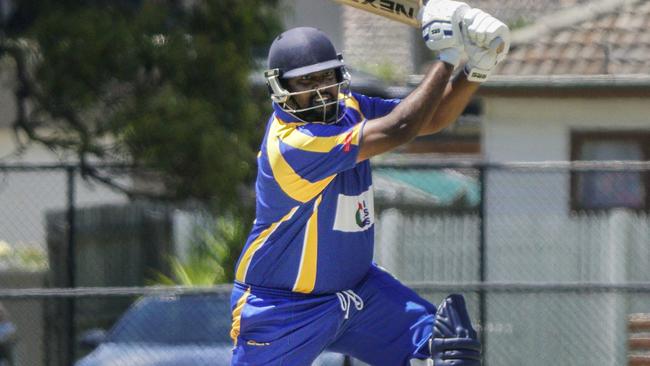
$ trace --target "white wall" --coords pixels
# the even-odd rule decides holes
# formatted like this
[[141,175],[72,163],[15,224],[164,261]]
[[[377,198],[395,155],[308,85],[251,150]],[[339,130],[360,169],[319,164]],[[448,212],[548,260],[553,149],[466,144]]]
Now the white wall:
[[[16,140],[13,130],[9,127],[4,127],[0,124],[0,163],[19,163],[23,162],[36,163],[51,163],[59,161],[58,156],[51,151],[40,145],[36,144],[30,144],[27,149],[18,154],[17,153],[18,146]],[[0,108],[0,113],[6,118],[5,111]]]
[[[64,169],[56,170],[0,171],[0,241],[5,241],[17,247],[35,246],[45,249],[45,227],[44,216],[47,211],[54,210],[65,210],[67,202],[67,177]],[[52,152],[38,144],[32,144],[19,155],[15,155],[16,147],[15,138],[10,128],[0,126],[0,164],[56,164],[64,161]],[[104,203],[126,202],[127,198],[120,193],[111,190],[101,184],[83,180],[77,175],[75,180],[76,186],[76,203],[78,207]]]
[[604,98],[600,99],[570,98],[557,99],[541,98],[513,98],[490,97],[484,98],[485,110],[483,129],[483,148],[486,159],[490,161],[525,161],[570,160],[570,130],[575,129],[589,130],[600,129],[643,129],[650,130],[650,104],[647,99],[637,98]]

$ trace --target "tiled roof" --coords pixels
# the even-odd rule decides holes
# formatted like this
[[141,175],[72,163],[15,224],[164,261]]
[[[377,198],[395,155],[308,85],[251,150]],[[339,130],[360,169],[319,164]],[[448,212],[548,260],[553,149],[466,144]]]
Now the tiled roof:
[[471,0],[467,3],[473,7],[482,9],[511,25],[532,23],[541,16],[550,13],[573,7],[579,4],[583,4],[591,2],[593,0]]
[[650,0],[607,0],[583,5],[541,19],[535,24],[513,32],[513,47],[508,57],[500,66],[496,74],[507,75],[611,75],[650,74]]

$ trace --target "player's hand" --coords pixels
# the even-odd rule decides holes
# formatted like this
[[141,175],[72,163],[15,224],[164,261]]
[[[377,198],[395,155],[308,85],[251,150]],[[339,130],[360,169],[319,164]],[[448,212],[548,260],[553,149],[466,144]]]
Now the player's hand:
[[430,348],[432,358],[435,366],[480,366],[481,362],[481,345],[476,333],[471,324],[466,308],[464,298],[460,295],[455,294],[449,296],[439,305],[434,322],[433,331]]
[[489,14],[477,8],[473,8],[463,13],[462,21],[463,25],[463,32],[464,40],[469,40],[479,47],[486,48],[494,48],[493,43],[498,40],[503,43],[503,48],[499,53],[498,62],[502,61],[508,53],[510,46],[510,29],[506,24]]
[[440,60],[456,67],[459,63],[463,47],[463,37],[461,33],[461,24],[464,14],[471,9],[468,5],[462,2],[447,0],[430,0],[418,15],[422,25],[422,35],[426,45],[430,49],[437,52],[437,56]]
[[[463,20],[463,35],[464,47],[468,57],[468,61],[465,67],[465,71],[469,81],[478,82],[482,82],[486,81],[497,64],[504,60],[510,48],[510,31],[507,25],[485,12],[479,9],[472,9],[464,13]],[[497,51],[497,44],[501,44],[502,48]]]

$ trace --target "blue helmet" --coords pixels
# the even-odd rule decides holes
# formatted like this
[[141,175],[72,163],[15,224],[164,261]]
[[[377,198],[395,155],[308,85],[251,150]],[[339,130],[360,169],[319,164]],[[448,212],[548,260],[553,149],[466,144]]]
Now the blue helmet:
[[[287,112],[300,119],[301,113],[323,109],[323,121],[310,121],[311,122],[333,122],[326,112],[331,106],[336,105],[335,117],[337,122],[342,117],[345,106],[344,99],[349,97],[350,76],[346,69],[341,54],[337,53],[334,46],[328,37],[321,31],[315,28],[307,27],[298,27],[286,31],[278,36],[271,45],[268,57],[268,70],[264,73],[271,93],[271,99]],[[322,88],[299,92],[290,92],[283,81],[288,79],[330,69],[336,70],[337,78],[337,83]],[[321,103],[307,108],[299,109],[292,107],[288,103],[293,95],[305,93],[317,93],[333,86],[338,86],[338,96],[335,101]]]

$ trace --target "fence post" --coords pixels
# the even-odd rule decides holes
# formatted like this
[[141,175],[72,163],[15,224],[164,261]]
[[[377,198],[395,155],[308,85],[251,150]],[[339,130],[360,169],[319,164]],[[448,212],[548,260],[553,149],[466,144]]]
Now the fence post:
[[[479,282],[482,284],[487,281],[486,263],[486,233],[487,223],[486,186],[486,165],[482,164],[479,167],[479,187],[480,191],[479,212],[479,245],[478,249],[479,261],[479,266],[478,270],[479,274]],[[484,366],[487,365],[486,359],[487,343],[487,334],[486,330],[487,326],[486,309],[487,304],[485,291],[482,287],[479,291],[479,336],[483,346],[482,362]]]
[[[631,239],[630,234],[632,230],[632,215],[628,210],[622,209],[611,210],[608,220],[609,228],[603,258],[603,266],[605,270],[606,282],[614,284],[627,283],[627,275],[628,261],[630,253],[629,248]],[[609,354],[610,360],[602,360],[603,365],[623,365],[626,359],[627,319],[624,315],[629,311],[627,302],[628,294],[615,292],[606,296],[606,310],[601,312],[604,325],[607,324],[610,331],[607,337],[607,347],[610,347]]]
[[[75,257],[76,247],[75,206],[75,176],[76,168],[70,165],[66,168],[67,176],[67,213],[66,217],[67,223],[67,272],[68,286],[72,288],[76,287],[76,255]],[[67,310],[69,315],[67,352],[68,354],[68,363],[71,364],[74,362],[75,354],[75,344],[76,340],[75,333],[75,299],[71,296],[67,301]]]

